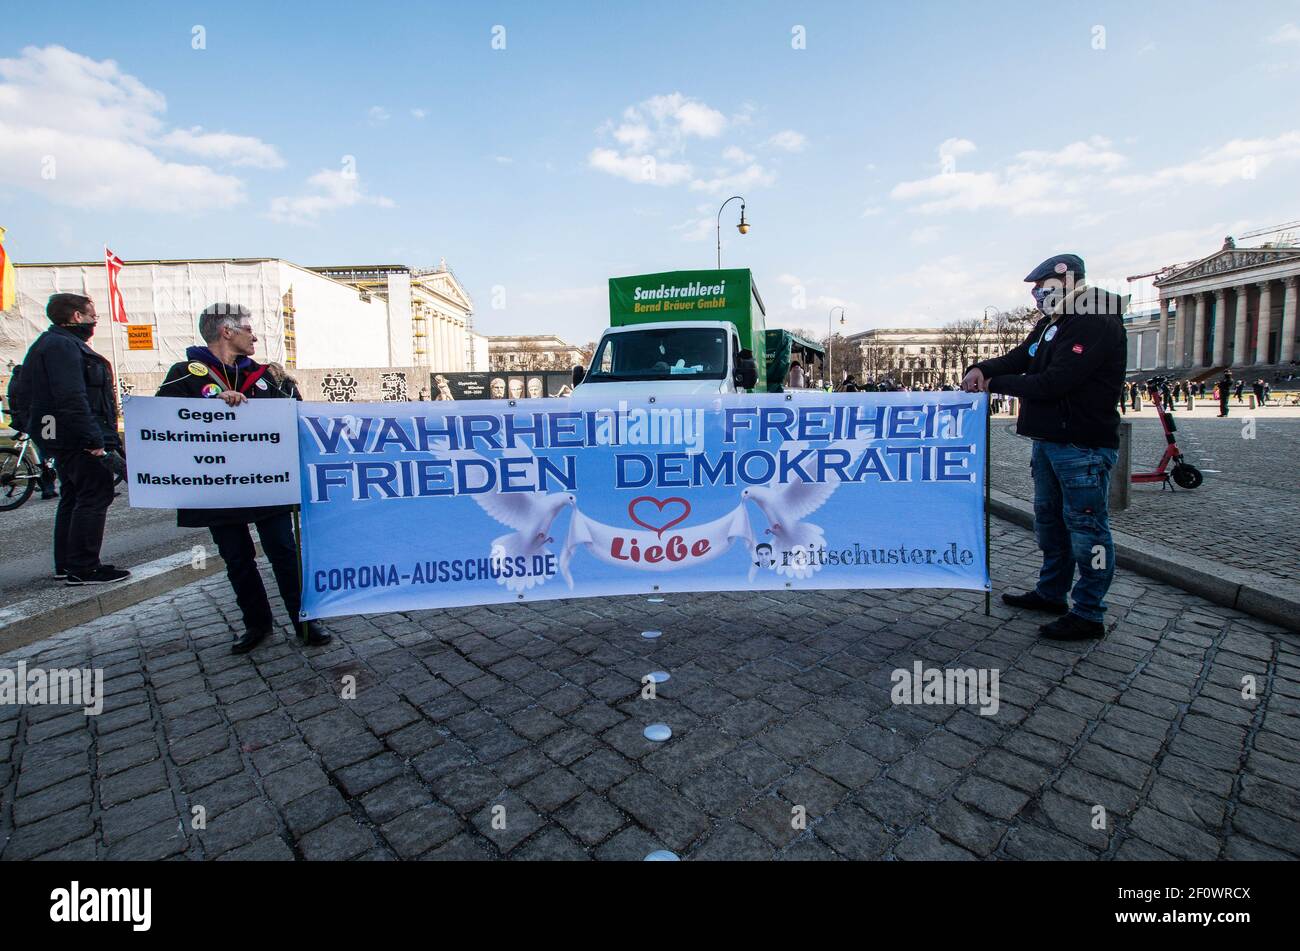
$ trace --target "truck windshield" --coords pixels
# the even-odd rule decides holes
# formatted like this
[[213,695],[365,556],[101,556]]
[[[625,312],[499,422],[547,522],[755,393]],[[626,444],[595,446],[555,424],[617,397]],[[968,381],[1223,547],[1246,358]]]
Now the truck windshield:
[[687,377],[701,379],[724,379],[728,362],[727,337],[726,329],[708,328],[670,328],[666,327],[606,334],[596,352],[588,379],[594,381],[672,380]]

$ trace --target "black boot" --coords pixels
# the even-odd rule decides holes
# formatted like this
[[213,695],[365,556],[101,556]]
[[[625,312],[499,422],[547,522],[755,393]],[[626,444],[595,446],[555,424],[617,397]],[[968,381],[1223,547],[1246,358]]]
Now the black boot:
[[1035,590],[1023,594],[1003,593],[1001,599],[1006,605],[1060,615],[1066,614],[1069,606],[1064,602],[1052,602],[1044,598]]
[[321,646],[332,642],[332,635],[324,631],[323,627],[316,621],[309,621],[307,624],[307,633],[304,639],[299,628],[299,637],[302,643],[306,646]]
[[268,636],[271,629],[267,627],[254,630],[247,630],[231,647],[231,654],[244,654],[249,652]]
[[1040,627],[1040,635],[1049,640],[1062,641],[1076,641],[1102,638],[1105,633],[1104,622],[1090,621],[1070,612],[1062,617]]

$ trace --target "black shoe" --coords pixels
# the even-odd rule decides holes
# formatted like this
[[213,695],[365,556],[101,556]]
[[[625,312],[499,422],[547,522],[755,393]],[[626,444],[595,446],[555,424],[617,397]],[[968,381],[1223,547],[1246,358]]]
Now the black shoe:
[[236,655],[248,653],[270,634],[271,627],[248,631],[231,646],[231,653]]
[[[53,576],[54,580],[66,580],[68,573],[67,569],[55,567]],[[115,570],[117,566],[105,563],[100,567]]]
[[1089,621],[1072,612],[1062,617],[1040,627],[1040,635],[1047,639],[1057,641],[1076,641],[1103,638],[1105,632],[1104,622]]
[[104,584],[117,582],[129,578],[131,574],[130,570],[116,568],[108,565],[101,565],[92,572],[80,575],[68,572],[64,580],[67,586],[77,586],[91,584]]
[[57,491],[52,490],[47,492],[42,492],[41,499],[44,500],[50,500],[59,498],[59,495]]
[[300,641],[306,646],[319,646],[327,644],[332,641],[332,635],[324,631],[324,630],[317,621],[309,621],[307,625],[307,635],[305,639],[300,636]]
[[1068,605],[1064,602],[1052,602],[1044,598],[1035,591],[1031,591],[1023,594],[1002,593],[1001,599],[1006,605],[1061,615],[1068,613]]

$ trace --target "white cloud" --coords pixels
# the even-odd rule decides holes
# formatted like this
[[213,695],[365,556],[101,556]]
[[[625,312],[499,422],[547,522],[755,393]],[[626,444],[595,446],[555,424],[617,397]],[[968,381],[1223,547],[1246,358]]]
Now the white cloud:
[[[684,136],[711,138],[720,135],[727,123],[726,117],[720,112],[703,103],[675,92],[669,95],[654,96],[640,104],[639,109],[650,115],[661,128],[673,130]],[[633,107],[634,112],[639,107]]]
[[[710,147],[707,142],[720,138],[725,132],[750,125],[753,109],[748,105],[730,119],[710,105],[675,92],[667,95],[656,95],[624,109],[617,121],[605,122],[597,134],[608,141],[592,149],[587,158],[588,167],[633,183],[663,186],[688,185],[693,191],[714,192],[773,184],[776,174],[755,161],[753,153],[735,141]],[[788,129],[768,140],[768,144],[778,141],[788,150],[802,148],[803,136]],[[706,170],[696,171],[696,164],[687,158],[688,149]]]
[[1023,273],[999,263],[970,263],[958,256],[949,256],[925,262],[913,270],[896,275],[890,283],[905,290],[902,311],[891,319],[893,326],[939,326],[961,316],[979,316],[986,305],[1007,306],[1030,301],[1019,278]]
[[410,109],[410,114],[416,119],[424,119],[428,114],[426,110],[422,108],[417,107]]
[[377,105],[371,107],[368,113],[369,120],[374,124],[380,124],[386,122],[391,118],[391,114],[382,106]]
[[759,186],[771,186],[775,180],[775,175],[758,164],[752,164],[742,169],[705,179],[698,178],[691,181],[690,186],[692,190],[714,193],[730,190],[736,191]]
[[989,171],[957,171],[954,164],[956,157],[976,151],[976,146],[970,140],[949,138],[938,147],[942,171],[928,178],[899,183],[890,192],[894,200],[916,203],[912,210],[927,214],[1003,208],[1017,215],[1054,214],[1075,211],[1084,206],[1083,199],[1095,185],[1089,174],[1111,173],[1125,162],[1124,157],[1111,149],[1110,140],[1096,135],[1088,140],[1071,143],[1056,151],[1023,151],[1002,168]]
[[0,184],[26,188],[64,206],[99,209],[131,208],[139,210],[191,213],[229,207],[246,200],[244,180],[210,167],[172,159],[173,154],[198,155],[210,163],[271,169],[284,164],[275,148],[255,138],[224,132],[204,132],[201,127],[171,130],[163,120],[167,107],[165,96],[122,71],[114,60],[94,60],[60,46],[25,47],[16,59],[0,59]]
[[767,145],[788,152],[800,152],[804,150],[807,140],[803,134],[793,130],[784,130],[777,133],[767,140]]
[[931,225],[929,226],[923,226],[913,229],[909,236],[910,242],[915,245],[924,245],[933,243],[943,236],[945,230],[942,226]]
[[1267,38],[1267,42],[1277,45],[1286,44],[1300,44],[1300,27],[1293,23],[1288,22],[1282,26]]
[[1185,163],[1166,167],[1151,173],[1123,176],[1109,183],[1116,190],[1127,193],[1141,192],[1175,185],[1220,186],[1254,179],[1274,164],[1300,159],[1300,129],[1271,138],[1232,140]]
[[939,159],[954,158],[976,151],[978,147],[969,140],[962,138],[948,138],[938,146]]
[[865,218],[878,216],[883,213],[883,209],[878,206],[868,205],[862,210],[861,217]]
[[161,146],[189,153],[200,157],[233,165],[268,169],[283,167],[285,163],[275,148],[253,137],[221,133],[205,132],[199,125],[187,130],[176,129],[157,140]]
[[596,148],[588,155],[588,164],[592,168],[637,184],[664,186],[676,185],[689,180],[691,176],[691,168],[688,164],[658,161],[654,155],[626,155],[612,149]]
[[1038,168],[1083,169],[1113,172],[1127,162],[1124,156],[1112,150],[1110,141],[1102,136],[1093,136],[1087,140],[1069,144],[1054,152],[1031,150],[1018,153],[1017,158],[1020,164],[1011,166],[1012,171],[1022,170],[1031,171]]
[[358,205],[370,205],[387,208],[394,207],[394,202],[389,198],[366,194],[356,173],[342,170],[324,169],[311,176],[307,182],[316,192],[294,197],[277,197],[272,201],[269,213],[271,219],[279,222],[293,224],[309,224],[315,222],[323,214]]

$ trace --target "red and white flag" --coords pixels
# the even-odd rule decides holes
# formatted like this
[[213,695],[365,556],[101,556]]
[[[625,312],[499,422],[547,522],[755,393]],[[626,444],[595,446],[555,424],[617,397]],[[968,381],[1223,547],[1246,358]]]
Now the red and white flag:
[[128,319],[125,311],[124,301],[119,287],[118,278],[123,265],[122,260],[105,246],[105,263],[108,281],[110,315],[113,322],[128,323]]

